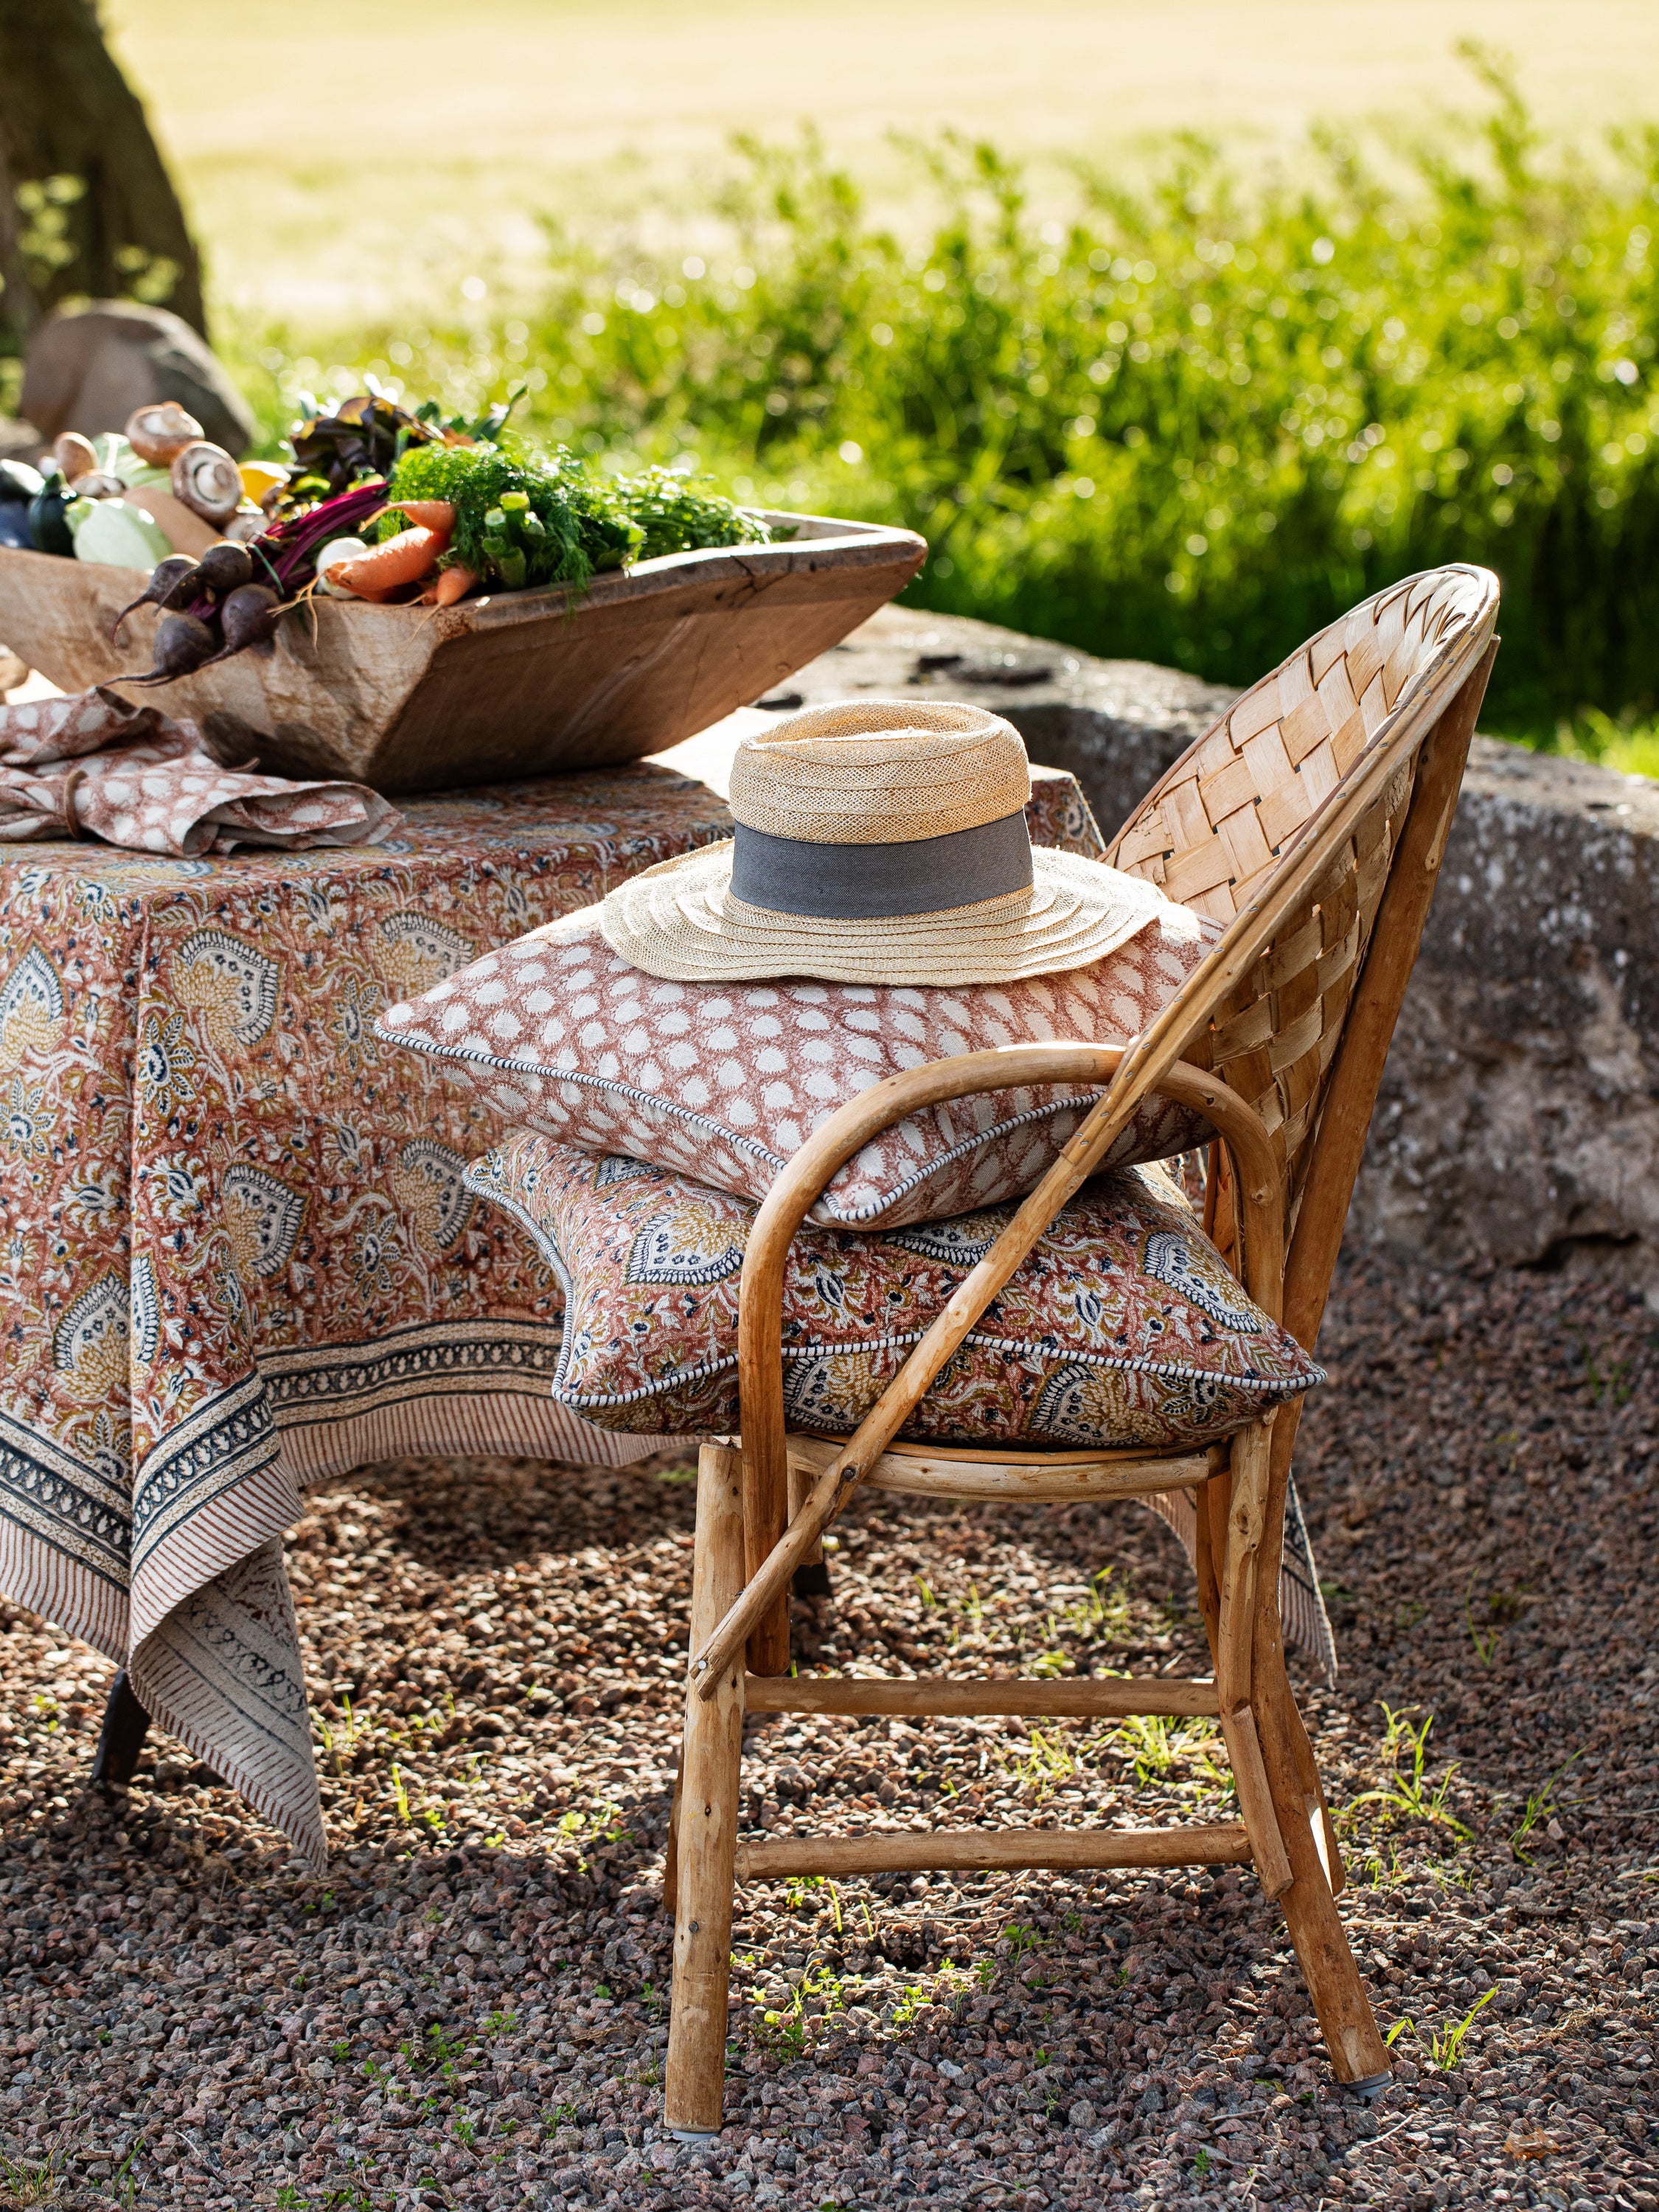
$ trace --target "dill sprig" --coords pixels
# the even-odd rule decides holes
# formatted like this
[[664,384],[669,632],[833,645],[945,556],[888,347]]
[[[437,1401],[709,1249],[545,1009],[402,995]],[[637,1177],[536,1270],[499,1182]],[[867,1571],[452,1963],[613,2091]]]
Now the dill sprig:
[[584,587],[594,574],[671,553],[743,543],[767,543],[770,535],[763,518],[674,471],[653,467],[633,477],[596,477],[564,446],[537,456],[482,442],[471,445],[410,447],[400,458],[389,483],[391,507],[378,528],[383,538],[404,526],[398,500],[446,499],[456,508],[456,526],[442,563],[465,566],[489,584],[509,589],[556,586]]

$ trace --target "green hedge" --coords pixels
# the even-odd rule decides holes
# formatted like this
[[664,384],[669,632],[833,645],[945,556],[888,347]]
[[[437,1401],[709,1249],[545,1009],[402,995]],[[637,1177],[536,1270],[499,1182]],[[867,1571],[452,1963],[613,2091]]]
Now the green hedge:
[[[1029,210],[1019,170],[989,149],[949,139],[915,156],[928,168],[935,215],[910,237],[872,222],[854,184],[817,147],[742,146],[744,173],[720,204],[725,243],[714,264],[556,240],[547,293],[511,318],[379,340],[380,370],[416,391],[472,388],[528,374],[532,428],[629,457],[693,452],[750,497],[904,521],[927,534],[933,554],[911,598],[1116,654],[1176,663],[1218,680],[1247,681],[1348,604],[1401,574],[1457,558],[1490,564],[1504,579],[1504,638],[1490,720],[1541,738],[1561,722],[1652,712],[1659,700],[1658,130],[1613,139],[1589,161],[1540,142],[1509,83],[1481,64],[1494,97],[1491,115],[1377,167],[1334,136],[1316,139],[1298,182],[1244,179],[1210,148],[1180,140],[1144,189],[1079,170],[1075,215],[1062,224]],[[279,385],[293,380],[292,349],[264,337],[263,359]]]

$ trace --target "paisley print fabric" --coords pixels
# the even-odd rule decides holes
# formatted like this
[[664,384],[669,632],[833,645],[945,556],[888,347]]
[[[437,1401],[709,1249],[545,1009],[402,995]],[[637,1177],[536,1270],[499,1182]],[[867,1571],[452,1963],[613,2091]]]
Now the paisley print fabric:
[[559,1291],[513,1225],[465,1186],[465,1164],[504,1133],[488,1103],[375,1036],[380,1010],[603,893],[627,872],[731,832],[726,808],[702,784],[647,766],[407,802],[403,830],[378,847],[154,858],[67,840],[0,848],[0,1589],[126,1664],[151,1713],[313,1856],[322,1849],[303,1686],[277,1544],[309,1480],[395,1453],[504,1449],[591,1463],[639,1456],[642,1441],[597,1431],[549,1398],[562,1331]]
[[[1143,931],[1109,957],[1079,971],[1018,983],[942,988],[855,986],[797,980],[725,986],[663,982],[629,965],[602,939],[596,912],[579,913],[471,963],[414,1000],[391,1006],[379,1023],[380,1036],[427,1055],[506,1121],[584,1148],[652,1162],[739,1196],[762,1199],[782,1165],[824,1119],[860,1091],[904,1069],[986,1047],[1057,1040],[1127,1042],[1168,1002],[1220,933],[1220,925],[1167,902]],[[837,1173],[812,1211],[815,1222],[869,1229],[952,1217],[1029,1191],[1073,1136],[1099,1091],[1046,1085],[1003,1091],[927,1109],[882,1133]],[[1191,1112],[1156,1099],[1142,1109],[1114,1149],[1113,1165],[1172,1157],[1206,1140],[1206,1127]]]
[[[918,1439],[1030,1446],[1170,1449],[1209,1443],[1324,1377],[1298,1345],[1249,1300],[1200,1230],[1171,1179],[1142,1168],[1097,1177],[1067,1205],[933,1383],[904,1433]],[[658,1169],[617,1177],[614,1163],[534,1134],[520,1134],[468,1169],[467,1184],[521,1221],[565,1289],[567,1328],[552,1391],[556,1401],[600,1425],[723,1434],[739,1426],[737,1376],[738,1279],[754,1205]],[[935,1316],[1014,1213],[1012,1202],[944,1222],[862,1235],[812,1227],[797,1236],[787,1267],[783,1305],[785,1404],[793,1425],[844,1435],[855,1428]]]

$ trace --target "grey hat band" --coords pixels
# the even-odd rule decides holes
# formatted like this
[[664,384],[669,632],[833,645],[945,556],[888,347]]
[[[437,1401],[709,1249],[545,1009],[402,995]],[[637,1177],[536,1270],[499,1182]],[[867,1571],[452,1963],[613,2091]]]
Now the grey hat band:
[[786,837],[736,825],[730,888],[733,897],[761,909],[818,919],[853,920],[888,918],[951,911],[1033,887],[1034,873],[1027,819],[1023,809],[988,823],[926,839],[884,843],[822,843]]

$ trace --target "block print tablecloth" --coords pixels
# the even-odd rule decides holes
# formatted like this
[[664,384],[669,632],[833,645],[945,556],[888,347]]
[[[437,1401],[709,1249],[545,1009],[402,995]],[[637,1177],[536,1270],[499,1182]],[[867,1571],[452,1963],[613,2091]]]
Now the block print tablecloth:
[[[280,1542],[308,1483],[394,1454],[499,1451],[615,1465],[666,1441],[610,1436],[556,1408],[546,1395],[560,1333],[557,1289],[510,1220],[467,1197],[460,1171],[501,1133],[479,1103],[450,1091],[431,1063],[376,1045],[373,1018],[493,946],[599,897],[624,874],[730,832],[724,805],[702,784],[644,765],[405,803],[404,834],[375,848],[163,861],[92,843],[35,843],[0,858],[0,1589],[127,1666],[144,1707],[313,1856],[324,1852],[306,1695]],[[1030,809],[1036,841],[1099,851],[1098,835],[1072,778],[1041,779]]]

